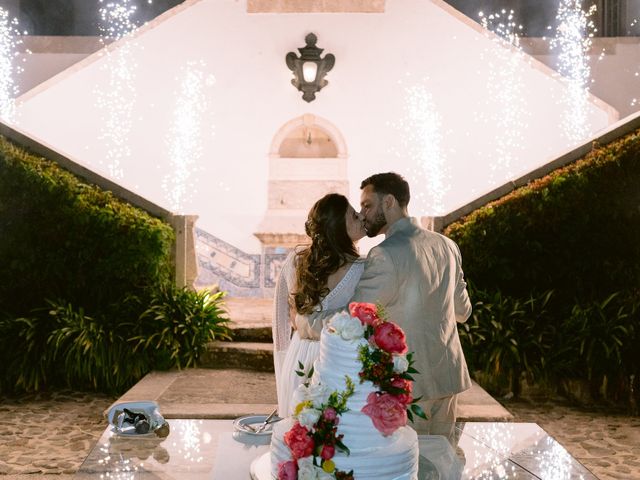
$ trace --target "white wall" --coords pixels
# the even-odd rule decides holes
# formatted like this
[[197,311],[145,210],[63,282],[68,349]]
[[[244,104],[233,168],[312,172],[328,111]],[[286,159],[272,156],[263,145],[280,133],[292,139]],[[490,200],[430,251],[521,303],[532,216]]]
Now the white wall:
[[[260,252],[260,244],[253,235],[266,210],[269,145],[280,126],[308,112],[334,123],[346,140],[349,156],[347,169],[353,204],[358,204],[360,179],[379,171],[397,170],[409,177],[414,198],[409,212],[416,215],[449,212],[497,186],[550,160],[569,147],[562,125],[567,88],[539,64],[508,52],[478,31],[478,27],[442,3],[419,0],[387,0],[385,14],[247,14],[244,0],[188,0],[138,32],[136,37],[90,57],[22,96],[17,126],[89,167],[106,174],[118,166],[124,174],[119,182],[166,208],[171,208],[171,196],[162,182],[181,173],[172,161],[168,139],[177,138],[172,131],[184,69],[191,61],[193,74],[202,73],[203,86],[190,89],[201,98],[185,113],[198,121],[187,130],[197,145],[189,156],[187,187],[189,197],[181,210],[201,216],[197,225],[246,252]],[[289,83],[292,77],[284,62],[286,53],[304,45],[304,36],[311,31],[317,34],[319,47],[336,56],[336,66],[327,77],[330,83],[309,105]],[[616,113],[604,104],[593,101],[586,106],[586,135],[592,134],[609,125]],[[110,102],[110,108],[100,107],[99,101]],[[440,186],[445,187],[441,195],[432,194]],[[192,100],[183,97],[182,106]]]

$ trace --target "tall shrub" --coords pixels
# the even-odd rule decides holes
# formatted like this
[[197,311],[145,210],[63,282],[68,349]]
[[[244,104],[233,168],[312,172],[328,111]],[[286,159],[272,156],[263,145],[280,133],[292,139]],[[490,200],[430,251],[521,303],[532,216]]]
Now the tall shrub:
[[[640,401],[640,343],[639,299],[640,295],[640,129],[606,146],[595,145],[592,151],[581,160],[557,170],[481,208],[449,226],[444,233],[457,242],[463,255],[465,275],[473,285],[472,298],[476,304],[474,320],[460,328],[464,349],[476,367],[504,381],[506,376],[513,382],[523,370],[528,376],[560,382],[564,379],[582,379],[591,382],[593,391],[599,391],[617,399],[630,398],[629,404]],[[548,302],[534,292],[554,291],[552,301]],[[528,300],[537,298],[529,315],[523,313]],[[544,316],[535,306],[544,306]],[[518,388],[517,381],[511,385],[514,391]]]
[[49,160],[31,154],[0,137],[0,264],[2,268],[0,279],[0,309],[17,316],[26,316],[32,309],[44,306],[44,299],[60,299],[82,308],[91,316],[97,317],[109,311],[116,311],[127,295],[148,295],[150,290],[170,281],[172,268],[170,256],[174,233],[169,225],[116,198],[109,192],[84,182]]
[[595,148],[585,158],[558,170],[487,205],[448,227],[444,233],[459,244],[464,260],[465,275],[483,290],[499,290],[510,296],[526,298],[531,291],[553,290],[556,296],[566,302],[585,301],[601,297],[603,293],[627,290],[640,284],[640,130],[608,145]]

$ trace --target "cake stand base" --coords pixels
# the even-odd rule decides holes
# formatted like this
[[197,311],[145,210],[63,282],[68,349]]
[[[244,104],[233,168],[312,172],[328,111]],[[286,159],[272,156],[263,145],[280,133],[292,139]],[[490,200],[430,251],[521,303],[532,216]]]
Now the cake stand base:
[[270,452],[268,452],[253,460],[250,466],[250,475],[252,480],[272,480],[271,471],[271,463]]

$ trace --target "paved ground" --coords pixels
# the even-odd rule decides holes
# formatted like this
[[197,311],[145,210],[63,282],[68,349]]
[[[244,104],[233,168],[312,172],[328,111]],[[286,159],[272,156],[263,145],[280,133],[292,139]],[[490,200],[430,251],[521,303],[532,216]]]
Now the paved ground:
[[[17,398],[0,398],[0,475],[0,480],[47,480],[70,479],[106,427],[102,413],[117,399],[109,396],[71,392],[55,392],[50,394],[28,395]],[[640,480],[640,417],[632,417],[616,414],[606,410],[588,410],[572,407],[558,399],[533,402],[506,402],[506,407],[513,413],[516,421],[537,423],[567,448],[569,452],[602,479]],[[228,390],[229,400],[233,400],[234,392]]]

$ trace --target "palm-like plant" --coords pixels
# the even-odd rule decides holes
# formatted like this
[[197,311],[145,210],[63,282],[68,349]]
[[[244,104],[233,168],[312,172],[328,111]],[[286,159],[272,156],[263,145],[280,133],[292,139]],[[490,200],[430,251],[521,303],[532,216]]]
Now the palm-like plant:
[[199,292],[186,288],[178,288],[170,286],[160,290],[140,317],[136,335],[131,338],[135,350],[143,350],[155,355],[156,368],[167,368],[175,366],[179,368],[192,367],[196,365],[208,342],[217,339],[229,339],[228,319],[222,300],[225,292],[212,293],[205,290]]

